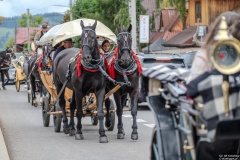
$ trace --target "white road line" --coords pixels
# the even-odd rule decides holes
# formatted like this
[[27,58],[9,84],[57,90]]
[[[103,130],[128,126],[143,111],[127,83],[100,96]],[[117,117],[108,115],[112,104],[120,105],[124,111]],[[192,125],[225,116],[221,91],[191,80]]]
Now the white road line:
[[148,127],[153,128],[155,125],[156,124],[142,124]]
[[[147,122],[145,120],[141,119],[136,119],[138,120],[136,121],[141,123],[142,122]],[[133,120],[132,118],[131,120]]]
[[133,116],[129,114],[128,114],[124,115],[121,116],[128,118]]

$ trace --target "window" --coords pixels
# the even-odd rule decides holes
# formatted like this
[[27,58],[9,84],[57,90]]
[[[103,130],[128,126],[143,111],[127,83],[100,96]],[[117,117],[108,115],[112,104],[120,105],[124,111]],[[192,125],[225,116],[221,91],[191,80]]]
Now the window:
[[195,21],[198,22],[198,18],[200,23],[202,21],[201,10],[201,1],[196,1],[195,4]]

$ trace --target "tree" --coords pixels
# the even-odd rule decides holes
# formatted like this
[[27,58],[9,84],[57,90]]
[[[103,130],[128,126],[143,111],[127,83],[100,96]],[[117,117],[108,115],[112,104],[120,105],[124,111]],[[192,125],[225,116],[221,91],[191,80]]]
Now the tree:
[[13,37],[9,38],[7,42],[4,44],[4,48],[10,47],[14,48],[15,40],[15,39],[16,38]]
[[63,19],[60,23],[62,24],[63,23],[71,21],[70,20],[70,11],[68,10],[64,15]]
[[[32,16],[30,13],[29,15],[29,19],[30,25],[29,23],[30,27],[39,27],[42,23],[44,18],[41,16]],[[18,25],[21,27],[27,27],[27,14],[24,13],[23,15],[22,13],[21,17],[23,19],[17,20]]]
[[2,24],[2,20],[5,18],[1,16],[0,17],[0,24]]

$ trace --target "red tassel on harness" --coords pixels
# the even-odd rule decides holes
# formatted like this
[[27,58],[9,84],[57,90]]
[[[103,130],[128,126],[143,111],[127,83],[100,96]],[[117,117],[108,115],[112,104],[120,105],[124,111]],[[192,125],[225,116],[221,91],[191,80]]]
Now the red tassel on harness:
[[[118,47],[116,47],[114,51],[113,58],[110,65],[109,70],[109,74],[111,78],[115,79],[116,75],[115,74],[115,69],[114,67],[115,59],[117,59],[118,51]],[[136,55],[134,51],[132,49],[132,53],[133,57],[135,60],[137,64],[138,71],[138,75],[140,75],[142,71],[142,67],[139,59]]]
[[77,59],[76,67],[77,73],[77,77],[80,77],[81,75],[81,61],[82,53],[82,49],[80,49],[78,58]]

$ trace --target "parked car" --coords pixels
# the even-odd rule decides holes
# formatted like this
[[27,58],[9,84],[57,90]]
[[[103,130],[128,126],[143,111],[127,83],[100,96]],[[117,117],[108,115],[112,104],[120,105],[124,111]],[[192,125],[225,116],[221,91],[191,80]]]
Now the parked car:
[[[141,62],[143,70],[153,67],[160,64],[168,65],[172,65],[176,67],[187,67],[184,57],[180,54],[148,54],[138,53],[137,55],[139,58]],[[147,87],[146,87],[148,84],[147,78],[143,77],[140,77],[139,82],[139,94],[138,103],[146,102],[147,92]]]
[[184,59],[185,63],[188,68],[191,68],[193,60],[197,51],[189,51],[191,52],[182,53],[181,55]]

